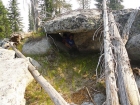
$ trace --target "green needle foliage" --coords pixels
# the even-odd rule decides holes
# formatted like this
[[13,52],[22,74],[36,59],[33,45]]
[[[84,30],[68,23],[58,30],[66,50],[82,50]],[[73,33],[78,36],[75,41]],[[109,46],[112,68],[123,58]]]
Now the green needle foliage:
[[55,14],[58,14],[66,11],[71,10],[71,4],[68,3],[64,0],[45,0],[46,7],[46,11],[50,13],[52,13],[54,10]]
[[8,15],[8,12],[4,6],[1,0],[0,1],[0,39],[4,38],[5,37],[9,37],[10,33],[11,35],[10,22],[7,15]]
[[[111,8],[113,10],[119,10],[124,8],[124,6],[120,3],[124,1],[122,0],[108,0],[108,4],[107,4],[109,8]],[[102,4],[103,0],[94,0],[98,3],[94,5],[99,9],[102,9]]]
[[23,27],[22,22],[22,17],[21,19],[20,14],[18,6],[19,3],[17,3],[17,0],[10,0],[9,7],[8,11],[9,9],[9,17],[11,24],[11,28],[13,32],[23,31],[22,30]]

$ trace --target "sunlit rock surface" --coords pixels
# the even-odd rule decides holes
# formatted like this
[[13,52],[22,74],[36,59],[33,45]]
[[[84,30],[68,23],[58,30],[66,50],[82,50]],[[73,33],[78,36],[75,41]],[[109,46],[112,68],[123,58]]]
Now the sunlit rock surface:
[[0,60],[8,60],[16,58],[15,57],[15,51],[11,50],[9,50],[1,48],[0,51]]
[[0,105],[25,105],[26,100],[25,102],[24,96],[25,90],[27,86],[33,79],[33,78],[29,71],[28,72],[28,68],[29,60],[27,59],[19,58],[15,58],[15,52],[11,50],[6,50],[1,48],[0,51]]
[[53,19],[49,21],[45,22],[45,26],[47,34],[48,33],[52,33],[67,32],[65,31],[75,33],[88,31],[91,30],[96,29],[97,26],[98,28],[101,11],[100,13],[99,10],[95,9],[89,10],[91,9],[84,10],[76,10],[68,12],[65,13],[57,16]]

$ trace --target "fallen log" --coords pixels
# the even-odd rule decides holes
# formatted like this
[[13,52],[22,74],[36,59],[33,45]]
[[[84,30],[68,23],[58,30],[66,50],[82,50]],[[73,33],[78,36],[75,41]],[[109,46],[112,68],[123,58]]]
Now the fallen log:
[[[28,68],[30,72],[34,78],[46,92],[47,92],[51,99],[54,103],[56,105],[68,105],[68,104],[63,98],[53,87],[45,78],[41,75],[40,74],[32,64],[29,64]],[[16,55],[20,58],[26,58],[21,52],[17,50],[14,46],[10,44],[12,48],[16,53]]]
[[112,40],[113,47],[114,49],[114,53],[115,59],[117,63],[116,64],[117,72],[116,70],[117,76],[117,83],[119,91],[118,90],[120,103],[122,105],[140,105],[140,95],[135,80],[130,64],[127,52],[125,46],[124,41],[122,41],[122,40],[117,27],[113,16],[111,12],[109,15],[109,20],[111,24],[110,25],[110,32]]
[[108,21],[108,17],[106,4],[106,0],[103,0],[103,9],[104,13],[103,17],[104,25],[104,48],[105,64],[105,71],[106,87],[106,105],[119,105],[119,101],[117,91],[116,80],[114,70],[115,70],[114,67],[113,52],[112,54],[111,43],[109,33]]

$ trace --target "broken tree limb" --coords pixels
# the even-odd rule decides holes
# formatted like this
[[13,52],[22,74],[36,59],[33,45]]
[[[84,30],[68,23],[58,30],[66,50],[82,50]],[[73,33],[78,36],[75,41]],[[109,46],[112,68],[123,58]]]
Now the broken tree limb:
[[[68,104],[63,98],[52,86],[44,77],[40,75],[40,74],[32,64],[29,64],[29,68],[28,66],[30,72],[34,78],[46,92],[47,92],[51,99],[54,103],[56,105],[68,105]],[[11,44],[12,49],[16,52],[16,55],[20,58],[26,58],[24,55],[13,46]]]
[[93,104],[96,105],[96,104],[91,96],[89,91],[87,87],[85,87],[90,98]]
[[118,30],[113,16],[111,12],[109,15],[109,20],[111,24],[110,25],[110,33],[112,38],[112,42],[114,46],[114,51],[115,59],[117,63],[116,65],[117,67],[117,72],[116,70],[117,76],[117,84],[119,89],[118,93],[119,93],[120,104],[123,105],[140,105],[140,97],[136,82],[135,81],[134,77],[130,64],[127,52],[125,46],[125,45],[122,40]]
[[112,51],[111,47],[111,43],[109,34],[108,19],[107,9],[106,4],[106,0],[103,0],[103,7],[104,15],[103,13],[104,29],[104,48],[105,64],[105,71],[106,87],[106,105],[119,105],[119,103],[117,91],[116,80],[114,70],[114,64]]
[[138,12],[138,9],[135,9],[130,15],[129,20],[128,18],[127,22],[124,27],[122,34],[122,39],[124,43],[125,44],[126,44],[128,40],[131,27],[133,23]]

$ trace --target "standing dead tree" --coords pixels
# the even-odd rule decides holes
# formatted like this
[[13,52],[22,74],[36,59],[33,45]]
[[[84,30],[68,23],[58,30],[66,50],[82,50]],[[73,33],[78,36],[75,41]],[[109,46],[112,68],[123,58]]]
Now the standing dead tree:
[[[140,95],[134,77],[130,64],[127,52],[125,48],[125,43],[127,42],[127,38],[124,38],[129,35],[129,31],[137,13],[136,11],[130,15],[130,17],[127,22],[127,23],[124,28],[123,33],[123,37],[124,41],[122,40],[117,27],[113,16],[111,12],[109,15],[109,23],[108,21],[108,17],[106,4],[106,0],[103,0],[103,9],[104,13],[103,17],[104,25],[104,47],[105,65],[105,69],[106,87],[106,105],[120,105],[118,104],[125,105],[140,105]],[[116,82],[117,80],[117,84],[116,86]]]
[[115,59],[117,63],[116,65],[117,71],[116,70],[117,74],[117,83],[119,91],[118,91],[120,99],[120,101],[121,105],[140,105],[140,97],[136,82],[135,81],[134,77],[130,64],[129,59],[125,46],[125,44],[121,38],[113,16],[111,12],[109,15],[109,20],[111,24],[110,25],[110,32],[112,39],[112,43],[114,47],[114,53]]
[[106,105],[119,105],[119,101],[117,91],[116,81],[115,74],[114,69],[115,71],[114,67],[113,52],[112,54],[111,44],[109,32],[108,21],[106,2],[106,0],[103,0],[103,7],[104,13],[103,17],[104,25],[104,48],[105,64],[105,70],[106,86]]

